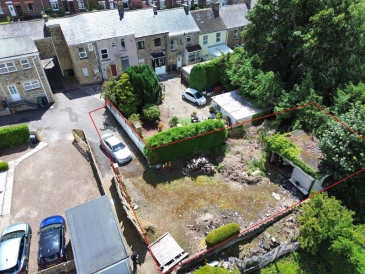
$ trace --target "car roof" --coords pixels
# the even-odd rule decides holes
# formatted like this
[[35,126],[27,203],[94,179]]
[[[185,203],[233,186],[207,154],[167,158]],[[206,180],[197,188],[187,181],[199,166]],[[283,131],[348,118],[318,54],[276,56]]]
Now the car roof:
[[122,142],[118,139],[118,138],[111,134],[110,133],[108,138],[108,135],[103,135],[107,138],[104,138],[102,137],[103,140],[108,142],[111,146],[117,145],[118,144]]
[[194,94],[197,93],[198,93],[198,91],[192,88],[187,88],[186,91],[189,91]]
[[19,223],[11,225],[4,229],[1,235],[3,236],[3,235],[16,231],[27,231],[27,228],[30,226],[26,223]]
[[55,216],[51,216],[44,219],[40,224],[40,228],[42,228],[49,225],[54,224],[64,224],[65,222],[64,218],[62,216],[58,215],[53,215]]
[[12,238],[0,243],[0,271],[8,269],[15,266],[17,263],[21,239],[22,238]]

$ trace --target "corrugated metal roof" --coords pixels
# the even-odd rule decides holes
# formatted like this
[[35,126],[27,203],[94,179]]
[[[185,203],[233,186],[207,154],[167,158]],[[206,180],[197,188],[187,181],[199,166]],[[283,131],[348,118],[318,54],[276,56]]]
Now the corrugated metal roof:
[[47,22],[47,26],[60,24],[66,40],[69,45],[73,45],[85,43],[93,41],[106,39],[114,37],[118,37],[134,33],[136,38],[143,37],[168,32],[170,36],[182,35],[184,33],[200,32],[198,27],[190,14],[186,15],[183,8],[179,8],[159,11],[156,16],[151,9],[145,9],[125,12],[124,17],[120,22],[119,17],[118,10],[111,10],[96,12],[81,14],[65,18],[53,19]]
[[0,27],[0,38],[6,38],[24,36],[29,36],[34,40],[42,39],[46,36],[45,33],[45,26],[44,21],[45,20],[41,19],[39,20],[23,21],[19,22],[15,22],[7,24],[1,24]]
[[13,57],[21,55],[33,53],[37,53],[38,51],[37,46],[36,48],[35,44],[30,36],[21,36],[19,37],[15,37],[3,39],[0,39],[0,58],[4,58]]
[[113,273],[109,267],[114,266],[120,270],[124,268],[128,270],[124,272],[119,272],[119,274],[129,274],[129,257],[126,250],[124,241],[119,229],[117,221],[110,204],[106,195],[100,197],[65,211],[68,228],[70,233],[73,253],[74,254],[77,273],[88,274],[95,273],[101,271],[106,271],[106,273]]
[[246,5],[247,4],[235,4],[233,5],[228,5],[220,8],[220,9],[219,13],[221,18],[228,29],[240,27],[248,25],[250,23],[247,19],[246,16],[248,11]]

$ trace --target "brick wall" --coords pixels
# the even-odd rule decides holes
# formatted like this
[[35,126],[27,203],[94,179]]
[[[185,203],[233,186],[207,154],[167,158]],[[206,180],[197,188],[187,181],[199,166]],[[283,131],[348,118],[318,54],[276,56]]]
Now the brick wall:
[[[43,9],[42,5],[41,0],[35,0],[31,1],[23,0],[19,0],[17,1],[13,1],[13,7],[16,14],[16,16],[12,19],[19,19],[17,18],[23,19],[25,15],[26,16],[28,15],[31,17],[40,17],[40,13]],[[3,11],[4,14],[0,14],[0,16],[4,17],[7,16],[11,16],[11,13],[7,4],[5,2],[7,1],[1,1],[1,7]],[[25,2],[26,2],[30,3],[29,4],[28,6]],[[30,2],[32,2],[32,6]]]

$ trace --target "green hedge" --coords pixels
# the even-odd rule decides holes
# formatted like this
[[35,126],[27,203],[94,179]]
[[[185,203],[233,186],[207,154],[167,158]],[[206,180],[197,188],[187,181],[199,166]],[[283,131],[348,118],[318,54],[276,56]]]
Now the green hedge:
[[195,123],[180,127],[175,127],[157,134],[151,137],[146,140],[148,146],[145,146],[143,153],[147,157],[149,164],[159,164],[175,160],[194,155],[198,153],[209,151],[213,148],[218,146],[227,140],[227,131],[223,122],[219,120],[206,120],[206,121]]
[[226,269],[222,267],[214,267],[209,265],[205,265],[198,270],[193,273],[196,274],[233,274],[240,274],[240,271],[237,269],[233,269],[232,272],[228,269]]
[[[270,113],[266,110],[264,110],[259,113],[255,114],[252,116],[252,120],[258,118],[268,115]],[[263,117],[262,119],[254,120],[256,121],[251,121],[251,124],[254,126],[259,126],[263,123],[265,119]]]
[[276,153],[280,154],[282,157],[287,159],[297,166],[301,168],[304,172],[310,175],[315,178],[320,178],[319,173],[312,167],[307,164],[299,158],[301,151],[300,149],[287,139],[281,134],[276,134],[272,136],[264,138],[266,152],[269,154]]
[[231,238],[236,235],[240,233],[240,225],[237,223],[231,223],[210,231],[208,235],[206,236],[205,241],[208,248],[211,247],[215,246],[225,241],[226,240]]
[[29,129],[27,125],[23,124],[21,125],[9,126],[1,128],[0,129],[0,149],[19,146],[20,145],[29,142]]
[[0,171],[5,171],[9,169],[8,163],[6,162],[0,162]]

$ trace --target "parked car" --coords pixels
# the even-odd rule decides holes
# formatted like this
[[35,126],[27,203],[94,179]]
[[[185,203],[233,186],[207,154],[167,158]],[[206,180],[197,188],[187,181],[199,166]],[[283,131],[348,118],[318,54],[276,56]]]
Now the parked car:
[[101,137],[100,145],[101,144],[101,149],[106,149],[108,152],[111,158],[119,164],[123,164],[131,160],[132,158],[132,154],[128,147],[121,142],[118,138],[111,134],[106,134]]
[[196,90],[191,88],[188,88],[184,90],[182,94],[182,99],[184,100],[188,100],[197,105],[198,105],[202,106],[206,104],[206,99],[201,93]]
[[31,227],[26,223],[19,223],[8,226],[2,233],[0,240],[0,274],[9,274],[28,273],[28,264],[30,245],[30,241],[32,234]]
[[39,269],[44,269],[58,264],[62,262],[66,262],[67,260],[66,240],[65,236],[66,228],[66,223],[63,217],[58,215],[57,215],[46,218],[40,224],[40,229],[38,232],[39,237],[38,248],[38,265]]

